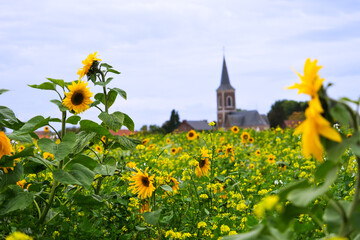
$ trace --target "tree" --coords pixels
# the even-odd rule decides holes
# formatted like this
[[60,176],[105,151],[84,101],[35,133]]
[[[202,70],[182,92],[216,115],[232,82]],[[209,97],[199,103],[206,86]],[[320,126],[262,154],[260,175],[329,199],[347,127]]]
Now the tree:
[[169,120],[164,123],[162,127],[165,131],[167,133],[173,132],[180,124],[180,120],[178,112],[177,113],[174,109],[171,111],[171,115]]
[[283,128],[284,126],[284,120],[286,120],[295,112],[304,112],[307,107],[307,102],[299,102],[291,100],[277,100],[271,107],[271,109],[268,114],[268,118],[270,123],[270,127],[275,127],[279,126]]

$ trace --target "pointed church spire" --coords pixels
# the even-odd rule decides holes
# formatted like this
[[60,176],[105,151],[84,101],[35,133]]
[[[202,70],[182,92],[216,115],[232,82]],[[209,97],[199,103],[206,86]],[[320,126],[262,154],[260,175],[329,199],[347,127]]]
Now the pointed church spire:
[[227,69],[225,58],[225,56],[223,56],[223,65],[221,79],[221,83],[218,89],[216,90],[236,90],[231,86],[230,82]]

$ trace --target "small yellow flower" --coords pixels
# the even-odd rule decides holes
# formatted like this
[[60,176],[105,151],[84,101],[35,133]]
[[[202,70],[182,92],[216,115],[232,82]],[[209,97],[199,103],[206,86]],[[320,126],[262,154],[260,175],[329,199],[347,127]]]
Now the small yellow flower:
[[5,240],[33,240],[33,238],[21,232],[17,231],[15,232],[14,232],[5,238]]
[[199,222],[197,226],[197,228],[204,228],[208,225],[204,222]]

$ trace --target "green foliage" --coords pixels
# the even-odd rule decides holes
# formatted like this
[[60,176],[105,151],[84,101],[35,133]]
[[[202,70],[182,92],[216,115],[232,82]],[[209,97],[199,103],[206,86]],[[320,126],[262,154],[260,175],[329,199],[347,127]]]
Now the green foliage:
[[165,133],[170,133],[174,131],[180,124],[180,118],[178,112],[177,112],[173,109],[171,112],[170,119],[163,124],[162,127],[164,129]]
[[293,113],[294,112],[304,112],[307,106],[307,102],[298,102],[291,100],[278,100],[272,105],[270,110],[268,114],[267,115],[270,123],[270,127],[278,127],[276,126],[284,127],[284,120],[287,120]]

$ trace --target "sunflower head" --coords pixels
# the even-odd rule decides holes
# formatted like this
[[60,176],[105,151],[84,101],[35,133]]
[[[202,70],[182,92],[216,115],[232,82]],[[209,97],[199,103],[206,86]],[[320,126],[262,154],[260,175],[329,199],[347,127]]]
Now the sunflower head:
[[66,96],[63,100],[63,105],[77,114],[83,112],[89,108],[91,106],[89,106],[92,102],[90,98],[93,95],[87,87],[86,88],[87,84],[85,81],[80,81],[76,82],[72,82],[72,85],[69,85],[68,88],[71,91],[67,93],[65,91],[65,96]]
[[81,80],[85,75],[89,74],[89,70],[90,70],[92,66],[95,67],[97,67],[98,61],[102,61],[102,60],[98,58],[97,53],[96,51],[94,54],[89,54],[87,58],[81,62],[84,64],[83,68],[79,69],[77,74],[79,75],[79,80]]
[[45,126],[44,129],[45,132],[49,132],[49,127],[47,126]]
[[207,158],[201,158],[195,170],[195,173],[198,177],[205,176],[207,175],[210,168],[210,162],[209,158],[205,157]]
[[237,126],[233,126],[231,129],[232,132],[236,134],[239,132],[239,128]]
[[187,134],[187,139],[190,140],[194,140],[197,136],[197,134],[195,130],[190,130]]
[[3,131],[0,131],[0,159],[1,159],[3,155],[11,155],[11,154],[13,151],[12,144],[11,146],[10,140],[5,134]]
[[172,149],[171,147],[171,154],[175,155],[177,152],[177,148],[173,147]]
[[132,190],[132,193],[137,194],[142,199],[149,197],[151,197],[153,191],[154,193],[155,189],[155,188],[153,184],[154,178],[154,176],[150,176],[147,172],[148,167],[143,174],[140,169],[136,168],[138,172],[134,174],[132,178],[129,180],[131,181],[129,190]]
[[249,140],[250,136],[251,135],[247,132],[243,132],[241,135],[242,142],[247,142]]
[[96,145],[95,150],[100,153],[102,152],[102,147],[100,145]]

